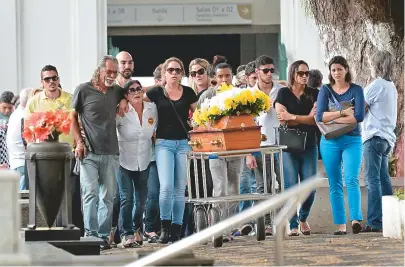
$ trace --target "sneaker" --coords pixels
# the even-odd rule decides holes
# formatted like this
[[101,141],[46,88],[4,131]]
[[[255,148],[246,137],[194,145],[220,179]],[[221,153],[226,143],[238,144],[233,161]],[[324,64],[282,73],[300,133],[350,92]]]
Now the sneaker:
[[242,236],[247,235],[253,230],[253,226],[250,224],[246,224],[244,225],[240,228],[240,232]]
[[103,244],[100,245],[100,250],[107,250],[112,249],[111,245],[110,245],[108,240],[103,240]]

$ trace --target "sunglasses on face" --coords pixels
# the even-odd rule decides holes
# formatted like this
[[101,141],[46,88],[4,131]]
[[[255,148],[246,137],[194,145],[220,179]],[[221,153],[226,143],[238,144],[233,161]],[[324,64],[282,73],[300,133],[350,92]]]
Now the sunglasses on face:
[[180,68],[168,68],[166,71],[171,74],[180,74],[182,71],[182,69]]
[[53,76],[51,77],[46,77],[41,80],[43,80],[47,83],[51,82],[52,81],[58,81],[59,76],[58,78],[58,76]]
[[309,75],[309,71],[298,71],[296,72],[299,77],[303,77],[305,75],[307,78]]
[[266,74],[270,72],[273,73],[275,72],[275,68],[266,68],[262,69],[259,69],[265,74]]
[[129,88],[128,91],[129,94],[134,94],[139,93],[143,91],[141,87],[137,86],[139,87],[133,88]]
[[191,71],[190,73],[191,77],[196,77],[197,74],[202,75],[205,73],[205,69],[203,68],[200,69],[196,71]]

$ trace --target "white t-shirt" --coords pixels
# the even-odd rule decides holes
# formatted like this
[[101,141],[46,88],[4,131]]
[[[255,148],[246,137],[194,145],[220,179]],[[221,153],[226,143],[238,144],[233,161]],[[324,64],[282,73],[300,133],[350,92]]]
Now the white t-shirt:
[[[273,104],[275,100],[280,89],[285,87],[277,83],[273,82],[273,86],[270,92],[270,100],[271,98],[272,105],[269,111],[261,114],[256,118],[256,120],[261,127],[261,133],[267,136],[267,140],[261,142],[261,146],[272,145],[276,144],[275,135],[275,127],[278,127],[280,125],[275,108],[274,109]],[[258,87],[258,83],[256,83],[256,85],[252,88],[255,88],[260,90]]]
[[364,89],[365,100],[369,108],[361,124],[362,130],[362,139],[363,143],[375,136],[378,136],[387,140],[392,148],[394,147],[396,139],[394,132],[397,120],[397,102],[398,96],[396,88],[393,82],[382,79],[378,77]]
[[25,149],[22,138],[21,129],[21,122],[25,115],[25,111],[20,105],[11,115],[9,120],[6,138],[8,154],[9,163],[12,170],[25,165]]

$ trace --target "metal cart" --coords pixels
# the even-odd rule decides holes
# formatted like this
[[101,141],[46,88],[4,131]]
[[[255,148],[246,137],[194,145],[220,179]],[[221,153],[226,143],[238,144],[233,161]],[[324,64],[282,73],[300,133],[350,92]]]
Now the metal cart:
[[[279,153],[280,182],[281,180],[280,189],[284,190],[284,183],[282,163],[282,150],[288,148],[285,146],[273,145],[271,146],[265,146],[254,149],[239,150],[212,152],[197,152],[191,151],[187,153],[187,169],[188,191],[188,203],[194,203],[194,215],[196,228],[197,232],[217,223],[220,221],[220,212],[219,208],[212,204],[227,202],[235,202],[249,200],[257,202],[263,200],[276,193],[275,183],[276,179],[274,172],[274,155]],[[206,177],[205,160],[235,157],[244,157],[250,155],[261,156],[263,161],[263,171],[264,193],[256,193],[242,194],[230,196],[212,197],[207,197],[207,184]],[[258,241],[265,240],[265,220],[264,216],[257,219],[255,226],[256,228],[256,237]],[[201,160],[203,190],[204,194],[200,197],[199,186],[199,176],[197,168],[197,159]],[[270,155],[270,162],[271,192],[267,191],[267,168],[266,155]],[[191,177],[191,160],[193,160],[196,197],[192,198]],[[223,241],[221,236],[217,238],[213,237],[213,243],[214,247],[221,247]]]

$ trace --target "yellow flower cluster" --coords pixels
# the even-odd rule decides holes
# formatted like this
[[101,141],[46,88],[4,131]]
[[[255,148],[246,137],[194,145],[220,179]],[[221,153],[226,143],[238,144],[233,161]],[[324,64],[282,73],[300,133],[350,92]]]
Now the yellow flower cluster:
[[271,106],[271,101],[268,95],[257,89],[244,89],[234,88],[231,86],[226,86],[222,85],[219,89],[220,91],[212,98],[203,102],[200,108],[196,109],[193,115],[193,119],[194,125],[207,125],[219,119],[224,116],[237,115],[250,114],[253,116],[258,116],[262,112],[267,112]]

